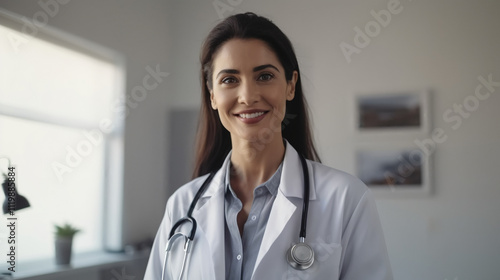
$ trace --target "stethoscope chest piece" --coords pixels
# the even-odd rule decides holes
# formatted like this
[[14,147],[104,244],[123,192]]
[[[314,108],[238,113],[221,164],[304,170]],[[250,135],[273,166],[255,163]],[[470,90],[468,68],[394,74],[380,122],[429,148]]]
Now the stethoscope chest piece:
[[290,265],[294,268],[298,270],[305,270],[311,267],[314,262],[314,252],[312,248],[307,244],[302,241],[293,245],[287,252],[287,260]]

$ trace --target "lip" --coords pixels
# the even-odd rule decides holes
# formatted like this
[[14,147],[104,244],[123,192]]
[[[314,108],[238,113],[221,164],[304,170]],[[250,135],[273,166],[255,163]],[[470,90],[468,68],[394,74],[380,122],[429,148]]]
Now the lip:
[[[266,116],[269,111],[265,110],[254,109],[252,110],[245,110],[234,114],[236,118],[246,124],[254,124],[260,122]],[[238,115],[243,114],[248,114],[257,113],[259,112],[263,112],[263,114],[257,117],[253,118],[243,118]]]

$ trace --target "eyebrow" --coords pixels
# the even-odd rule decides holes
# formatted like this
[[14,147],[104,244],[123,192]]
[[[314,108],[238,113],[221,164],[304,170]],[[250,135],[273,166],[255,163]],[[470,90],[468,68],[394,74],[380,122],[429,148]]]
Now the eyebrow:
[[253,72],[255,72],[268,68],[274,68],[276,71],[281,72],[278,69],[278,68],[271,64],[266,64],[264,65],[258,66],[254,68],[253,67]]
[[[271,64],[267,64],[263,65],[257,66],[253,68],[253,72],[257,72],[267,68],[272,68],[279,72],[280,72],[278,68]],[[240,72],[239,70],[233,69],[223,69],[218,73],[216,77],[217,77],[224,73],[229,74],[239,74]]]

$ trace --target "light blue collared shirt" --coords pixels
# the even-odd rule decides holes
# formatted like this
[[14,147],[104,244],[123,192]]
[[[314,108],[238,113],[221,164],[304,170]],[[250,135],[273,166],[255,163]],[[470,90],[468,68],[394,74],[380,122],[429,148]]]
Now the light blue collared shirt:
[[247,220],[244,225],[242,237],[240,234],[237,222],[237,216],[242,208],[242,202],[237,197],[230,185],[230,174],[231,164],[228,164],[225,172],[225,271],[226,279],[237,280],[247,280],[251,279],[257,257],[272,207],[277,194],[281,176],[283,163],[281,163],[277,170],[269,180],[255,188],[253,194],[253,201]]

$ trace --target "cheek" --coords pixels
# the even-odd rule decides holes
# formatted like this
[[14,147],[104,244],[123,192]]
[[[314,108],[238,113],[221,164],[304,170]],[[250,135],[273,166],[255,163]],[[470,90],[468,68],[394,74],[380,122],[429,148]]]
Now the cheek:
[[286,98],[284,94],[281,94],[274,96],[271,102],[275,108],[275,109],[284,114],[284,113],[286,110]]
[[229,99],[229,95],[219,91],[218,93],[214,94],[213,103],[217,106],[217,110],[218,110],[220,115],[226,114],[231,107],[232,102],[230,98]]

